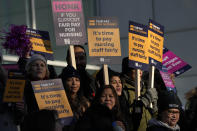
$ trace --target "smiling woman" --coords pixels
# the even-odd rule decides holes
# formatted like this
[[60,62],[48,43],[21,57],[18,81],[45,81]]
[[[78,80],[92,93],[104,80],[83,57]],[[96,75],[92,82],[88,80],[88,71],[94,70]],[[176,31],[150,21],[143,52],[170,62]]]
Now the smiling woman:
[[99,131],[103,130],[108,131],[112,131],[118,129],[120,129],[120,131],[124,131],[125,130],[125,126],[122,121],[122,116],[121,116],[119,104],[118,97],[115,90],[112,86],[108,85],[107,85],[100,88],[99,89],[91,106],[85,113],[81,119],[79,121],[76,126],[76,130],[78,131],[83,130],[90,130]]
[[66,66],[62,71],[62,72],[59,77],[61,78],[65,89],[68,100],[74,115],[73,123],[75,123],[83,114],[89,106],[90,103],[89,102],[83,95],[80,88],[80,76],[77,70],[76,70],[71,66]]

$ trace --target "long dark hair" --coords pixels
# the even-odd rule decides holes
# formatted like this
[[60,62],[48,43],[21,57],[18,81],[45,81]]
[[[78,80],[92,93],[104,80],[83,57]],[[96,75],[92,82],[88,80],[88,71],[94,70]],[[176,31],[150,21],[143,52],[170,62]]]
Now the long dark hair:
[[96,94],[95,98],[92,104],[94,106],[100,105],[100,100],[101,96],[104,91],[104,90],[109,89],[111,89],[113,94],[115,98],[115,105],[112,109],[113,113],[114,112],[116,120],[117,119],[122,120],[122,115],[120,110],[120,106],[117,93],[116,92],[113,86],[109,85],[104,85],[103,87],[99,88],[97,93]]

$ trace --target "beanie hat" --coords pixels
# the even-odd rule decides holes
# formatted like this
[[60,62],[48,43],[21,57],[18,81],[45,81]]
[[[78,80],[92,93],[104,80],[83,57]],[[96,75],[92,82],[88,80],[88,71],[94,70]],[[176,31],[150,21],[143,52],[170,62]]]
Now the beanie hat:
[[36,60],[42,60],[45,64],[46,65],[47,65],[47,61],[44,56],[43,56],[39,54],[35,54],[31,56],[32,57],[28,59],[25,69],[27,70],[30,64]]
[[69,65],[63,69],[62,72],[59,77],[62,79],[64,79],[64,80],[71,77],[75,77],[80,78],[79,72],[72,66]]
[[182,105],[180,100],[176,94],[172,91],[164,91],[159,94],[158,103],[158,109],[159,113],[160,113],[168,109],[172,109],[173,108],[178,109],[180,110]]

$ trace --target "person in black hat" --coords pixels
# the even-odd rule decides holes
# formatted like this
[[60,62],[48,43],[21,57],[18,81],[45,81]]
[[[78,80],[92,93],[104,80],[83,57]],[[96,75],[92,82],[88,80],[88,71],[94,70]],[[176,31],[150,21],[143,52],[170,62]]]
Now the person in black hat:
[[59,76],[62,80],[66,93],[69,102],[74,115],[74,118],[73,123],[75,123],[82,115],[89,106],[90,105],[88,99],[84,97],[82,93],[81,92],[80,85],[81,81],[80,80],[80,76],[78,71],[74,69],[74,67],[68,65],[68,66],[64,68]]
[[160,93],[158,101],[158,115],[157,119],[152,119],[149,121],[147,131],[180,131],[180,128],[178,124],[176,123],[180,120],[179,119],[181,108],[181,104],[180,100],[176,94],[172,91],[164,91]]
[[[86,70],[87,61],[87,57],[85,49],[82,45],[74,45],[74,49],[76,64],[77,69],[79,73],[81,81],[81,90],[85,97],[91,102],[92,102],[94,98],[96,93],[96,89],[95,80]],[[69,49],[67,52],[66,62],[67,60],[68,65],[72,66],[71,62],[70,51]]]
[[[130,125],[133,125],[132,130],[142,131],[146,130],[148,121],[152,118],[152,113],[158,112],[157,111],[157,103],[156,103],[158,98],[156,89],[154,88],[149,88],[145,85],[143,80],[140,81],[140,88],[141,86],[140,93],[140,100],[136,100],[135,97],[135,91],[136,73],[136,69],[129,66],[129,59],[128,57],[124,57],[122,61],[122,70],[121,77],[123,84],[123,91],[125,92],[126,100],[128,101],[129,105],[129,112],[132,117],[132,121]],[[150,108],[150,103],[153,103],[153,108]],[[142,78],[142,72],[143,74],[142,70],[140,73],[140,77]]]

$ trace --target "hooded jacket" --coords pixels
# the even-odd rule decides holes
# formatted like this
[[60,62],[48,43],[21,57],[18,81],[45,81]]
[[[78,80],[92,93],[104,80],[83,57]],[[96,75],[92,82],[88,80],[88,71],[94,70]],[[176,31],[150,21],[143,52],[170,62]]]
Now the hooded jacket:
[[[138,131],[144,131],[146,130],[148,121],[150,120],[152,116],[151,115],[148,109],[143,106],[141,107],[142,109],[142,114],[140,114],[141,116],[138,115],[138,117],[141,117],[140,122],[139,119],[135,119],[137,118],[135,112],[134,114],[135,102],[135,82],[128,77],[128,76],[124,74],[125,75],[122,75],[123,84],[124,88],[123,89],[123,93],[125,94],[126,98],[129,103],[129,111],[130,113],[133,117],[132,124],[136,126],[137,127],[131,127],[131,129],[131,130],[135,130],[136,129],[132,129],[133,128],[138,128]],[[141,90],[141,95],[143,95],[146,91],[146,90],[143,85],[141,85],[142,89]]]
[[148,126],[147,131],[180,131],[180,128],[178,124],[174,127],[171,127],[167,124],[161,121],[155,119],[151,119],[148,123]]

